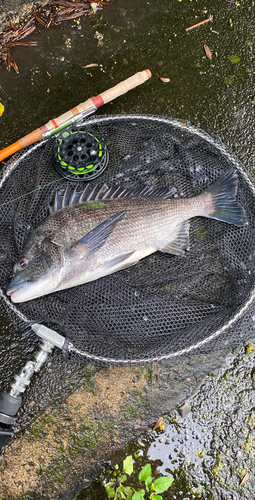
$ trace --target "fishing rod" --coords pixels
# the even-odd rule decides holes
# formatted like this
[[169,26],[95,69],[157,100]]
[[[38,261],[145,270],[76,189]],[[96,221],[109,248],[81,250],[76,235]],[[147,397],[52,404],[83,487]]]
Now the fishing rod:
[[148,80],[151,76],[151,70],[147,69],[136,73],[127,79],[119,83],[115,86],[94,97],[90,98],[84,102],[66,112],[57,118],[51,120],[46,124],[41,127],[36,129],[16,142],[5,148],[0,151],[0,161],[1,161],[20,150],[36,142],[48,139],[64,128],[69,126],[75,124],[96,111],[100,107],[141,84]]

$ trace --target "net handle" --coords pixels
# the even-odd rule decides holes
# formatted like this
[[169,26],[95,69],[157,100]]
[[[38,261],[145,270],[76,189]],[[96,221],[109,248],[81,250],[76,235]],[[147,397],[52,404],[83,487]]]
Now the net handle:
[[0,162],[12,154],[36,142],[46,139],[55,133],[60,127],[63,128],[77,122],[84,117],[96,111],[101,106],[124,94],[134,88],[143,83],[151,77],[151,73],[149,69],[148,69],[138,72],[122,82],[98,95],[90,98],[57,118],[51,120],[45,125],[36,129],[16,142],[5,148],[0,151]]

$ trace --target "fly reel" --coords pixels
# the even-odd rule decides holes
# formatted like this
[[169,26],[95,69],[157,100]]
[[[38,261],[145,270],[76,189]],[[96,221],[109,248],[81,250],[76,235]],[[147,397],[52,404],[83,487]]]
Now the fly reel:
[[63,130],[56,138],[53,148],[53,155],[55,167],[59,174],[63,177],[67,177],[71,180],[82,181],[91,181],[101,175],[107,167],[109,159],[109,155],[107,147],[101,135],[89,128],[83,125],[84,126],[76,127],[73,126]]

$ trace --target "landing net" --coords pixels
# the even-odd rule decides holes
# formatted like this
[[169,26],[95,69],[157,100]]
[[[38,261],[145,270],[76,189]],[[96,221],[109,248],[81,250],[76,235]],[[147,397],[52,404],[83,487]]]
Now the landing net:
[[94,117],[83,122],[103,137],[109,152],[109,165],[103,175],[90,183],[92,187],[96,185],[120,186],[128,188],[144,185],[159,187],[167,186],[174,187],[174,197],[190,197],[200,193],[230,167],[237,169],[239,180],[237,198],[245,210],[249,225],[240,228],[221,222],[200,217],[193,219],[190,224],[190,250],[180,257],[158,252],[142,260],[133,267],[84,285],[52,294],[24,303],[13,305],[5,293],[11,277],[13,266],[20,255],[30,231],[47,217],[56,191],[66,187],[84,189],[84,183],[78,183],[61,178],[54,168],[52,156],[53,141],[41,143],[12,158],[6,166],[0,181],[0,277],[2,289],[0,299],[8,316],[17,328],[24,321],[36,321],[44,316],[53,318],[63,323],[76,353],[94,360],[122,363],[154,361],[168,358],[200,349],[240,342],[240,338],[253,330],[255,315],[253,303],[255,270],[255,189],[240,164],[224,146],[199,130],[180,122],[160,117],[123,115],[106,117]]

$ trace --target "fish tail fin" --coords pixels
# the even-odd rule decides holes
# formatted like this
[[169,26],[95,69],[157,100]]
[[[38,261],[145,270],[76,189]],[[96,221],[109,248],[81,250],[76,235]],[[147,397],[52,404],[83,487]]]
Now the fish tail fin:
[[[238,176],[236,172],[232,167],[225,172],[211,185],[207,188],[206,193],[211,195],[210,201],[211,203],[210,212],[205,214],[208,217],[229,223],[235,224],[237,226],[243,226],[247,224],[245,212],[243,208],[236,199],[236,196],[238,184]],[[214,211],[211,211],[212,207]]]

